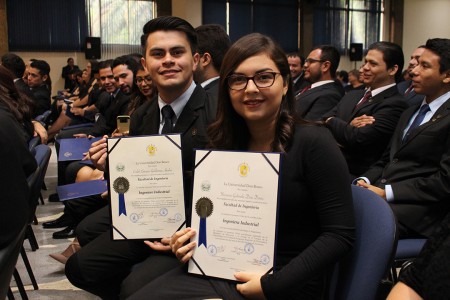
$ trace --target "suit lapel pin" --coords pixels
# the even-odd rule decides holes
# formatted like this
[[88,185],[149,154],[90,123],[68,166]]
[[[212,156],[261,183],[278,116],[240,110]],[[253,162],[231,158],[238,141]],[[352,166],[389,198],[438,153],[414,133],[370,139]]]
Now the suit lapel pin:
[[194,136],[197,134],[197,129],[195,128],[193,128],[191,132],[193,137]]

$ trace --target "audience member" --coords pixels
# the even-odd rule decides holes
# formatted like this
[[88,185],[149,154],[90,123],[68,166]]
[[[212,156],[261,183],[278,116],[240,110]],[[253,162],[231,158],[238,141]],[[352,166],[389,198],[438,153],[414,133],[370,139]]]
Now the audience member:
[[[197,68],[194,72],[194,81],[203,87],[211,100],[210,104],[217,104],[219,73],[223,58],[231,43],[228,35],[221,25],[213,24],[207,24],[194,28],[197,34],[198,44],[197,48],[200,56],[200,60]],[[211,111],[217,111],[217,107],[211,107]]]
[[66,90],[72,90],[73,88],[73,82],[70,77],[70,73],[75,73],[75,71],[80,70],[78,66],[74,64],[74,59],[71,57],[70,56],[67,60],[67,65],[62,68],[62,77],[65,81],[64,88]]
[[398,84],[398,89],[400,93],[404,96],[409,106],[413,106],[419,103],[422,103],[424,96],[416,93],[413,87],[413,76],[412,71],[418,64],[418,60],[425,49],[423,45],[416,48],[411,55],[407,70],[405,71],[410,75],[411,79],[403,81]]
[[[195,52],[197,48],[197,40],[194,28],[186,21],[176,17],[159,17],[148,22],[143,29],[144,34],[141,39],[145,57],[142,61],[145,66],[158,90],[158,97],[145,103],[132,114],[130,128],[130,135],[156,134],[161,133],[164,123],[161,119],[160,109],[169,104],[174,111],[173,122],[173,133],[181,133],[184,176],[185,198],[186,207],[190,205],[189,191],[193,158],[192,148],[204,148],[206,141],[206,127],[215,118],[215,112],[209,110],[207,95],[203,88],[197,86],[193,80],[193,75],[199,60],[199,55]],[[78,239],[82,247],[80,251],[70,257],[66,264],[66,274],[68,278],[74,285],[104,298],[115,299],[119,296],[121,282],[129,273],[133,265],[143,261],[154,253],[141,241],[112,241],[111,236],[109,214],[109,208],[103,208],[83,220],[78,226],[76,231]],[[90,149],[91,158],[95,164],[101,168],[104,164],[106,157],[105,147],[107,141],[103,138]],[[127,291],[130,293],[147,282],[146,273],[152,270],[153,266],[144,263],[137,275],[129,281],[133,287]]]
[[46,61],[42,60],[36,60],[31,62],[28,71],[28,77],[27,84],[31,89],[33,93],[35,102],[35,107],[33,113],[33,118],[44,113],[45,112],[50,109],[51,102],[50,98],[51,92],[50,67]]
[[340,60],[340,55],[336,48],[328,45],[315,47],[310,53],[305,61],[304,68],[305,73],[304,78],[312,84],[306,87],[296,95],[296,101],[295,106],[296,112],[296,116],[308,120],[321,120],[322,116],[333,108],[344,95],[343,86],[333,80]]
[[348,72],[344,70],[339,70],[341,71],[337,71],[337,75],[336,76],[337,80],[341,83],[345,91],[345,87],[349,85],[349,83]]
[[400,273],[399,281],[394,287],[386,300],[411,300],[434,299],[447,299],[450,294],[450,260],[449,256],[450,248],[450,214],[448,214],[443,221],[426,243],[419,256],[410,263],[407,263]]
[[357,69],[353,69],[348,72],[348,77],[349,83],[344,89],[346,93],[347,93],[353,90],[361,90],[365,89],[365,86],[362,79],[360,82],[359,73],[360,73]]
[[8,246],[17,236],[28,221],[30,216],[30,190],[28,186],[27,179],[35,170],[37,166],[36,161],[28,149],[27,136],[32,135],[33,129],[31,123],[30,112],[27,107],[21,104],[23,102],[14,84],[12,74],[4,67],[0,65],[0,134],[2,138],[2,147],[0,147],[0,163],[4,170],[0,174],[0,188],[2,192],[0,199],[0,250]]
[[[243,37],[233,44],[225,56],[220,74],[218,120],[210,126],[211,147],[215,149],[264,152],[268,151],[283,152],[281,174],[276,266],[273,274],[263,274],[240,272],[233,274],[240,283],[225,280],[188,275],[183,265],[164,273],[149,277],[152,281],[129,299],[142,299],[151,294],[154,299],[206,299],[210,298],[235,299],[325,299],[327,292],[327,280],[330,270],[339,259],[351,249],[354,237],[354,224],[352,198],[344,159],[330,134],[319,126],[296,124],[292,117],[293,101],[292,85],[289,76],[289,68],[284,51],[268,37],[255,33]],[[152,249],[172,251],[182,263],[190,259],[196,247],[196,242],[186,243],[197,234],[192,228],[177,231],[172,237],[162,239],[160,243],[148,243]],[[161,261],[154,259],[155,268],[148,272],[160,272]],[[264,99],[261,103],[248,106],[247,99]]]
[[287,54],[287,57],[290,69],[290,73],[291,79],[293,83],[293,89],[294,95],[295,95],[310,84],[304,77],[304,73],[303,66],[305,61],[303,57],[296,52],[292,52]]
[[[400,46],[389,42],[377,42],[369,46],[363,69],[364,84],[368,89],[353,91],[345,95],[333,110],[324,116],[325,123],[332,133],[340,147],[346,160],[353,179],[363,173],[374,163],[380,159],[390,140],[401,114],[407,107],[405,100],[398,92],[395,79],[400,77],[404,62],[403,52]],[[365,122],[365,118],[371,118],[370,125]]]
[[450,210],[450,179],[448,175],[450,171],[449,157],[450,153],[450,96],[450,39],[436,39],[427,40],[424,51],[419,59],[419,64],[412,70],[413,78],[413,86],[416,92],[425,96],[423,102],[407,109],[401,117],[392,138],[390,145],[381,159],[370,168],[358,181],[358,185],[365,187],[379,195],[389,202],[397,218],[399,225],[400,238],[411,237],[429,237]]

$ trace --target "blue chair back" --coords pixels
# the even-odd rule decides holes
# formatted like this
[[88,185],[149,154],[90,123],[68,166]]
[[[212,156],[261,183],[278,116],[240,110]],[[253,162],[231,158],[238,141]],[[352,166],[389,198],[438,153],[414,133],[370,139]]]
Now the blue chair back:
[[39,196],[42,188],[45,176],[49,162],[51,154],[51,149],[48,145],[40,144],[34,148],[35,153],[35,157],[38,167],[34,173],[27,179],[31,191],[30,194],[31,216],[34,217],[35,210],[38,203]]
[[356,238],[354,246],[351,252],[342,259],[337,265],[334,270],[331,282],[330,293],[330,299],[344,299],[348,300],[361,299],[369,300],[375,299],[381,282],[381,279],[386,276],[393,260],[397,242],[396,219],[390,207],[386,201],[374,193],[361,187],[356,186],[352,186],[352,190],[356,225]]

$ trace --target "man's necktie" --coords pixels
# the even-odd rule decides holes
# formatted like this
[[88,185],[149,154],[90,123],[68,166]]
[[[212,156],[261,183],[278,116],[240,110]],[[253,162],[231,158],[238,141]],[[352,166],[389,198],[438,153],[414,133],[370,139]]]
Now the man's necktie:
[[167,134],[172,133],[173,127],[173,123],[172,119],[175,114],[171,106],[170,105],[166,105],[161,109],[161,113],[162,115],[164,120],[164,124],[161,133],[163,134]]
[[424,118],[428,111],[430,111],[430,108],[428,104],[423,104],[425,105],[422,105],[417,115],[413,121],[411,125],[408,130],[404,136],[403,141],[406,141],[408,138],[411,132],[421,124]]
[[413,85],[411,82],[411,84],[405,91],[404,95],[405,97],[409,95],[408,94],[413,90]]
[[372,96],[371,91],[369,90],[367,90],[364,95],[363,97],[355,107],[355,109],[353,110],[355,110],[361,106],[369,100]]

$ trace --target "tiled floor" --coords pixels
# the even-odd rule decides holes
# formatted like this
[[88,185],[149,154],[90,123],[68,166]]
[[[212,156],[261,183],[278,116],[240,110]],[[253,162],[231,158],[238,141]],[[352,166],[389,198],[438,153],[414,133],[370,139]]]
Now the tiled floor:
[[[17,268],[22,280],[26,286],[27,294],[30,299],[78,299],[98,299],[100,298],[78,289],[69,283],[64,273],[64,265],[52,259],[49,255],[51,253],[62,252],[70,243],[72,239],[56,240],[52,238],[52,233],[61,229],[42,229],[42,223],[46,221],[55,219],[62,213],[63,205],[59,203],[52,203],[47,201],[48,195],[55,192],[56,182],[56,157],[54,147],[52,146],[52,154],[45,181],[47,187],[47,191],[43,191],[45,205],[38,205],[36,214],[39,222],[39,225],[32,225],[39,247],[37,251],[33,252],[28,241],[25,241],[24,246],[35,276],[39,286],[39,290],[34,290],[23,263],[22,259],[19,257]],[[20,295],[13,280],[11,284],[16,299],[21,299]]]

